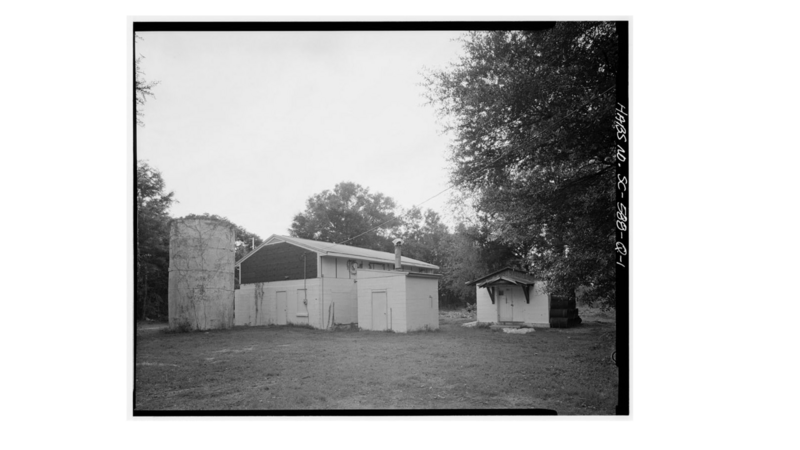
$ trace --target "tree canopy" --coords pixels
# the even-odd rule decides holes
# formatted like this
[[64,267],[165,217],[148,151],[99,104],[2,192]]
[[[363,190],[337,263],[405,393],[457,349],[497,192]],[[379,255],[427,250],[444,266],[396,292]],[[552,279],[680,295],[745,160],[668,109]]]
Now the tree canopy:
[[169,209],[174,201],[174,192],[166,192],[166,187],[160,171],[150,166],[147,162],[139,161],[137,165],[136,195],[137,209],[136,235],[137,239],[136,253],[137,257],[136,274],[136,305],[137,317],[166,315],[168,284],[169,250]]
[[326,190],[309,198],[306,211],[297,215],[290,231],[293,236],[329,242],[341,242],[363,233],[382,224],[377,230],[346,242],[347,245],[389,252],[393,251],[392,239],[398,237],[404,240],[403,255],[439,266],[442,277],[439,287],[439,303],[447,307],[475,303],[475,288],[464,286],[465,282],[508,265],[517,265],[520,259],[513,246],[493,238],[488,227],[459,225],[455,233],[451,232],[436,211],[416,207],[400,212],[392,199],[381,193],[372,193],[358,184],[343,182],[336,185],[332,191]]
[[[135,57],[134,64],[134,72],[135,76],[134,83],[136,119],[138,125],[145,125],[141,118],[144,116],[143,107],[146,102],[148,97],[156,97],[152,89],[160,82],[156,81],[149,81],[145,79],[145,75],[141,67],[141,62],[144,57],[140,55]],[[133,39],[138,40],[142,39],[137,35]]]
[[477,213],[483,215],[494,236],[525,253],[522,265],[547,279],[551,291],[570,293],[580,286],[592,286],[597,300],[613,306],[615,287],[614,246],[614,169],[615,141],[611,132],[615,102],[614,91],[617,69],[617,35],[614,23],[592,22],[561,22],[548,31],[504,31],[470,32],[463,39],[464,56],[450,68],[426,74],[428,100],[436,107],[445,129],[456,137],[449,156],[452,167],[451,178],[454,185],[473,200]]
[[428,209],[424,211],[417,207],[414,207],[401,216],[401,224],[397,235],[404,240],[403,253],[407,256],[440,266],[444,266],[446,254],[444,250],[449,243],[450,233],[446,225],[442,223],[439,214],[432,210]]
[[[175,200],[173,191],[168,192],[161,171],[140,160],[137,164],[137,222],[136,233],[137,239],[136,254],[137,258],[136,271],[136,315],[141,318],[166,317],[168,313],[167,308],[169,263],[170,219],[169,208]],[[213,219],[227,223],[234,227],[236,239],[236,260],[240,259],[263,242],[261,237],[232,222],[228,218],[213,214],[190,214],[184,217],[190,219]]]
[[[308,198],[305,211],[295,215],[289,232],[292,236],[334,243],[338,243],[356,237],[345,244],[360,247],[388,251],[392,250],[392,232],[397,226],[395,212],[396,205],[393,199],[380,193],[371,193],[369,189],[352,182],[339,182],[332,191],[327,190]],[[375,227],[379,227],[376,231],[365,233]]]

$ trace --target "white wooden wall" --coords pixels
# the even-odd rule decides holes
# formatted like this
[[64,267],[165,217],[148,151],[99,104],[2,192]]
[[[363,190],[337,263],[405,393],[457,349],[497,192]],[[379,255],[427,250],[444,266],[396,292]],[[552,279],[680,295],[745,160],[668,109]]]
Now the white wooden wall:
[[408,276],[406,279],[406,292],[407,330],[410,331],[420,330],[426,327],[430,329],[439,329],[439,320],[438,279],[420,278]]
[[[514,304],[514,309],[518,308],[522,309],[522,315],[524,323],[540,327],[549,327],[549,295],[543,293],[544,283],[538,281],[534,287],[529,291],[530,303],[526,303],[524,294],[521,287],[515,286],[503,286],[502,288],[506,293],[509,298],[513,298]],[[492,304],[487,288],[480,288],[476,286],[477,314],[477,321],[487,323],[497,323],[498,316],[497,311],[497,304]]]
[[[332,258],[320,258],[324,278],[311,278],[306,280],[308,303],[308,316],[298,315],[298,300],[302,299],[303,280],[292,280],[242,285],[235,293],[234,326],[247,325],[251,326],[277,324],[276,292],[286,291],[287,303],[287,323],[311,325],[316,328],[326,328],[329,324],[329,314],[335,307],[334,324],[357,323],[361,329],[372,330],[372,291],[387,291],[387,308],[390,329],[400,333],[428,327],[434,329],[438,328],[438,280],[408,277],[402,271],[359,269],[356,276],[351,279],[346,267],[346,260],[337,267],[337,261]],[[348,278],[336,278],[337,270],[339,274]]]
[[303,280],[292,280],[264,283],[244,284],[235,293],[234,325],[238,326],[245,325],[253,326],[277,324],[277,317],[276,292],[285,291],[287,300],[286,311],[286,322],[294,324],[308,324],[316,328],[320,328],[320,294],[319,279],[312,278],[306,280],[306,284],[308,303],[308,315],[303,317],[302,306],[298,305],[298,301],[302,302],[302,290],[304,286]]
[[[328,278],[326,277],[323,282],[325,287],[324,292],[325,323],[329,322],[328,317],[329,311],[333,311],[334,321],[335,324],[356,324],[358,321],[358,313],[357,284],[354,279]],[[333,305],[332,309],[329,305]]]
[[406,293],[405,273],[400,272],[360,269],[357,274],[358,310],[358,325],[360,329],[373,330],[372,317],[372,291],[387,291],[388,312],[390,319],[389,328],[396,332],[407,332]]
[[[522,296],[521,303],[525,306],[524,317],[525,323],[541,327],[549,327],[549,296],[543,292],[544,282],[538,282],[529,291],[530,304],[525,304],[524,295],[520,289],[517,295]],[[515,307],[517,303],[515,300]]]
[[321,267],[321,273],[323,277],[328,278],[335,278],[336,270],[335,259],[330,257],[320,257]]
[[481,288],[476,286],[477,320],[478,322],[487,323],[497,323],[497,304],[492,304],[490,296],[486,288]]

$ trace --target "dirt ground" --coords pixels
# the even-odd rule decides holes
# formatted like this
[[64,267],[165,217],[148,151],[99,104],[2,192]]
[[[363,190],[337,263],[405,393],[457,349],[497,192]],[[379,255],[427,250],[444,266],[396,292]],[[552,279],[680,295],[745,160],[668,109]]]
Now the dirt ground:
[[403,334],[365,331],[326,331],[297,327],[239,327],[229,330],[175,334],[163,332],[164,324],[144,323],[137,330],[135,366],[135,410],[209,410],[372,409],[484,409],[543,408],[556,410],[559,415],[613,415],[617,399],[617,368],[609,357],[614,348],[615,327],[613,322],[586,320],[578,327],[570,329],[540,329],[528,334],[509,334],[484,328],[467,328],[460,325],[474,320],[474,316],[463,312],[445,312],[440,315],[440,331]]

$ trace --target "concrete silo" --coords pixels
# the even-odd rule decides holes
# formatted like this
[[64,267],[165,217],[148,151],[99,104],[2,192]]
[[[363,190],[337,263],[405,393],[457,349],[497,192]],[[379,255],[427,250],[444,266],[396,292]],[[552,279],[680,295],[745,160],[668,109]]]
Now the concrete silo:
[[235,242],[235,231],[232,225],[214,219],[174,219],[170,225],[169,293],[168,301],[169,313],[169,325],[171,329],[184,328],[199,330],[227,328],[233,327]]

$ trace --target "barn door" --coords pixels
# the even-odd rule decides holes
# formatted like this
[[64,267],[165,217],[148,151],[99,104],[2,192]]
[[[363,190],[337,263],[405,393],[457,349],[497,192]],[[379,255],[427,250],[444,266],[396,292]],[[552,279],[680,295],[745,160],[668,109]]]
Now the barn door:
[[503,322],[511,322],[513,317],[512,314],[512,305],[510,296],[507,288],[503,288],[497,287],[497,304],[499,309],[500,321]]
[[[524,310],[525,306],[524,293],[517,290],[511,300],[512,308],[512,322],[524,322]],[[521,289],[525,289],[524,285]]]
[[276,293],[276,324],[281,325],[285,325],[287,322],[287,291],[280,291]]
[[372,292],[372,330],[382,331],[387,329],[387,295],[385,291],[380,292]]

